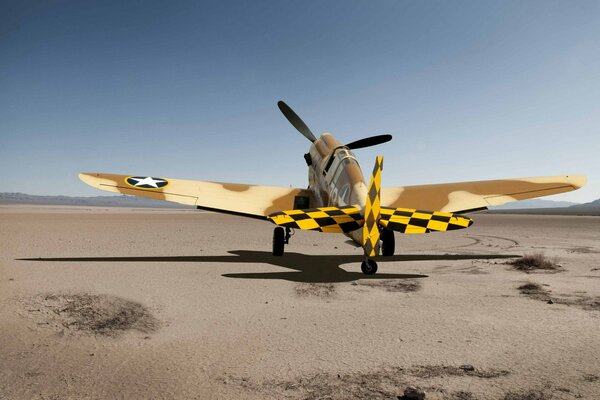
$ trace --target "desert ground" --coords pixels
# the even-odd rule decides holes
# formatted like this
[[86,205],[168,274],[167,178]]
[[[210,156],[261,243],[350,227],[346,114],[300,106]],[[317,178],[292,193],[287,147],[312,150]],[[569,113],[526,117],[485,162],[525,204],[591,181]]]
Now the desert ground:
[[[269,222],[191,210],[162,210],[80,207],[0,206],[0,399],[400,399],[408,386],[424,391],[427,399],[600,399],[600,217],[501,215],[474,214],[471,229],[424,235],[396,235],[396,256],[379,260],[379,273],[370,277],[360,273],[361,249],[348,244],[342,235],[297,231],[282,258],[270,255],[273,224]],[[555,269],[523,271],[507,264],[521,255],[540,254],[555,264]]]

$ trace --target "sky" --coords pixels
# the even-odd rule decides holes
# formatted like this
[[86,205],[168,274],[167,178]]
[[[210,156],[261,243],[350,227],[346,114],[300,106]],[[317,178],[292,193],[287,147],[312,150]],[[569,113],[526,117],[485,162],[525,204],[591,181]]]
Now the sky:
[[332,132],[342,143],[384,133],[393,134],[392,142],[355,152],[367,176],[377,155],[384,155],[383,186],[393,186],[549,175],[585,174],[590,182],[582,189],[548,199],[584,202],[600,199],[600,1],[594,1],[252,1],[16,1],[0,1],[0,191],[47,195],[95,196],[108,194],[87,186],[76,177],[79,172],[97,172],[283,186],[307,187],[307,169],[303,157],[310,143],[286,121],[275,105],[280,98],[287,102],[315,133]]

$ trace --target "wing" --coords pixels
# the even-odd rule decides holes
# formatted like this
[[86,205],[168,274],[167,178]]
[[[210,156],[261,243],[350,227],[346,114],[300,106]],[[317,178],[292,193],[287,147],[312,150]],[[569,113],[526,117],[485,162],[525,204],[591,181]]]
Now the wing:
[[91,173],[79,173],[80,179],[91,186],[106,191],[167,201],[196,206],[202,209],[264,219],[270,214],[277,211],[294,208],[295,196],[310,197],[310,192],[303,189],[280,187],[236,184],[139,176]]
[[472,211],[515,201],[572,191],[582,187],[588,180],[583,176],[555,176],[551,177],[539,177],[453,183],[387,188],[381,188],[381,205],[392,208],[408,208],[438,210],[445,212],[463,212]]
[[298,229],[340,233],[350,232],[359,228],[363,225],[364,220],[359,209],[352,206],[345,206],[343,207],[324,207],[312,209],[300,209],[281,211],[270,214],[267,218],[275,224],[280,226]]

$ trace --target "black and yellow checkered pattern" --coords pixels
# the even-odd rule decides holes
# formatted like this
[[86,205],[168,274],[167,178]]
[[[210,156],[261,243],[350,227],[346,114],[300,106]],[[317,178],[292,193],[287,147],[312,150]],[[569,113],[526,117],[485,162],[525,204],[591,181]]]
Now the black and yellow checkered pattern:
[[378,156],[375,163],[368,190],[364,213],[363,237],[362,242],[363,248],[366,256],[372,257],[377,255],[378,249],[378,245],[380,234],[378,223],[380,218],[380,199],[381,177],[383,166],[383,156]]
[[312,209],[280,211],[270,214],[267,218],[277,225],[296,229],[311,230],[325,232],[346,233],[360,228],[363,223],[363,218],[358,208],[350,206],[342,207],[324,207]]
[[450,213],[434,211],[425,211],[401,208],[393,209],[395,208],[382,207],[381,210],[380,224],[385,227],[406,234],[419,234],[428,233],[434,231],[446,231],[467,228],[474,222],[471,219]]
[[284,227],[325,232],[346,233],[362,228],[362,246],[366,257],[375,257],[379,250],[380,228],[383,227],[406,234],[421,234],[436,231],[446,231],[466,228],[472,225],[473,221],[468,218],[450,213],[435,211],[426,211],[402,208],[381,207],[380,199],[381,181],[383,166],[383,156],[378,156],[373,170],[368,189],[364,210],[353,206],[335,207],[326,207],[281,211],[270,214],[267,218],[277,225]]

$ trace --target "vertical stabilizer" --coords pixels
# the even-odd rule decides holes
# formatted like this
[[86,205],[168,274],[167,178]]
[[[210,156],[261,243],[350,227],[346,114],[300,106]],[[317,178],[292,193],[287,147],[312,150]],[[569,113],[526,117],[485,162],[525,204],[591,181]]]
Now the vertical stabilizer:
[[367,257],[373,257],[377,255],[379,250],[378,241],[379,243],[380,234],[378,224],[380,216],[380,201],[381,175],[383,167],[383,156],[377,156],[375,164],[370,180],[364,212],[364,217],[365,221],[363,227],[363,235],[362,246]]

